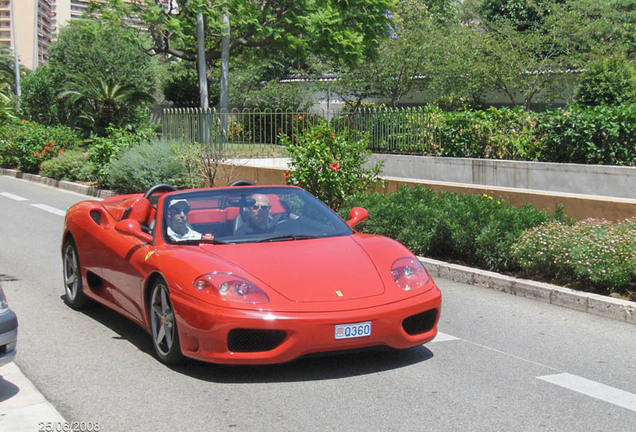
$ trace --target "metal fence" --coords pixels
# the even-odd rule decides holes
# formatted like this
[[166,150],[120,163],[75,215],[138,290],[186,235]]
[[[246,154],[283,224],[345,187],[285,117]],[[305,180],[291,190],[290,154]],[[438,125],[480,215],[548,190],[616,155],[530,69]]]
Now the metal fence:
[[[267,157],[285,156],[285,149],[280,142],[280,134],[290,135],[299,133],[311,126],[326,120],[324,113],[274,110],[234,110],[227,112],[210,109],[186,108],[188,109],[164,109],[162,113],[162,135],[164,139],[188,143],[211,144],[229,154],[236,155]],[[441,147],[440,138],[435,120],[435,114],[422,107],[390,109],[368,108],[353,111],[341,111],[339,115],[330,119],[330,125],[336,133],[346,131],[355,138],[363,138],[367,140],[371,151],[384,153],[433,154]]]

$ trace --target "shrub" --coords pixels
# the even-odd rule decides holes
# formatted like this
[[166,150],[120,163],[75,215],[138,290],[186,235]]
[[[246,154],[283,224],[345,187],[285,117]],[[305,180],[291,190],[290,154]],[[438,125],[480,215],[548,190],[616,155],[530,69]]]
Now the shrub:
[[438,194],[431,190],[416,186],[412,188],[402,187],[396,193],[388,195],[373,193],[355,200],[356,205],[361,205],[369,211],[371,217],[357,227],[362,231],[389,236],[404,244],[417,254],[471,265],[494,271],[511,271],[519,267],[511,257],[510,250],[517,237],[526,230],[553,219],[565,221],[566,219],[560,210],[551,215],[528,206],[521,208],[517,208],[491,196],[466,195],[444,192]]
[[135,132],[127,130],[110,127],[106,129],[107,136],[103,137],[95,136],[91,137],[90,149],[88,153],[88,159],[92,166],[93,170],[93,175],[97,180],[100,185],[106,184],[109,173],[111,160],[114,160],[123,151],[150,139],[150,131]]
[[528,112],[518,108],[492,108],[482,111],[445,112],[434,107],[379,110],[364,110],[335,119],[331,123],[336,129],[368,134],[373,140],[370,148],[376,152],[393,152],[403,154],[419,154],[436,156],[484,158],[591,164],[636,165],[636,103],[625,103],[619,106],[601,106],[595,107],[573,106],[566,109],[557,109],[541,113]]
[[86,153],[78,150],[72,150],[63,153],[52,159],[43,162],[40,166],[40,175],[58,180],[73,181],[92,181],[90,165],[86,159]]
[[155,183],[170,183],[178,187],[188,184],[188,176],[185,167],[177,160],[177,156],[171,143],[161,140],[153,140],[123,151],[111,164],[108,177],[108,186],[113,190],[119,193],[143,192]]
[[322,123],[304,130],[290,139],[286,135],[281,134],[281,142],[288,147],[291,160],[290,170],[285,173],[286,183],[301,186],[333,208],[338,209],[347,197],[365,192],[375,185],[382,166],[379,164],[370,168],[363,167],[371,153],[367,150],[368,142],[361,139],[355,140],[345,132],[337,134],[326,123]]
[[5,165],[17,168],[27,173],[37,173],[41,163],[54,157],[60,153],[78,147],[80,143],[79,137],[69,128],[62,126],[46,126],[33,122],[24,121],[13,124],[8,124],[0,129],[0,139],[2,143],[0,150],[0,157]]
[[21,90],[20,107],[23,112],[29,119],[42,124],[53,125],[58,122],[58,105],[57,92],[48,65],[45,64],[26,76],[21,85]]
[[607,105],[618,105],[628,102],[636,102],[636,71],[630,61],[624,57],[626,56],[614,55],[591,63],[583,74],[580,84],[576,91],[575,98],[577,103],[588,106]]
[[614,107],[607,106],[587,107],[573,107],[546,112],[542,115],[536,130],[537,140],[538,159],[542,161],[589,164],[636,165],[636,104],[632,103]]
[[636,218],[617,223],[600,220],[590,219],[571,225],[566,225],[555,222],[547,223],[524,232],[513,245],[512,254],[523,270],[531,276],[547,277],[562,283],[573,283],[576,287],[591,291],[598,290],[602,293],[613,292],[625,292],[636,288]]

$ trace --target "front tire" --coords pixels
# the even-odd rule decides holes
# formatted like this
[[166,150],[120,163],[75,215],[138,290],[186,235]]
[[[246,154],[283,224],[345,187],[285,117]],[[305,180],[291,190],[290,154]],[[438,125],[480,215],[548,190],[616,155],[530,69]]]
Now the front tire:
[[149,309],[152,341],[159,360],[166,365],[173,365],[179,362],[183,359],[183,355],[181,351],[177,327],[174,310],[169,295],[167,284],[162,280],[158,280],[152,286],[151,291]]
[[91,301],[85,294],[83,290],[81,271],[77,249],[73,240],[69,238],[64,245],[63,250],[63,271],[65,294],[65,302],[72,308],[78,310],[83,308]]

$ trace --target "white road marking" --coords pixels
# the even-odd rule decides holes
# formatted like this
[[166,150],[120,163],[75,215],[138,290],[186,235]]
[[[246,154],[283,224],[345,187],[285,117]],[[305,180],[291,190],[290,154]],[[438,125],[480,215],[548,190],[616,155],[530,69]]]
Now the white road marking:
[[44,429],[39,428],[39,424],[61,425],[65,424],[64,418],[44,397],[27,377],[21,371],[14,362],[0,367],[0,393],[4,396],[0,403],[0,430],[16,432],[31,432]]
[[636,412],[636,394],[631,393],[590,380],[574,375],[565,373],[550,375],[538,377],[539,379],[568,389],[630,410]]
[[460,338],[455,337],[451,335],[440,332],[438,332],[437,335],[434,340],[428,343],[435,342],[443,342],[456,340],[460,340]]
[[53,207],[43,204],[32,204],[32,206],[51,213],[61,216],[65,216],[66,212],[66,211]]
[[29,199],[23,197],[6,192],[0,192],[0,195],[13,200],[18,201],[26,201]]

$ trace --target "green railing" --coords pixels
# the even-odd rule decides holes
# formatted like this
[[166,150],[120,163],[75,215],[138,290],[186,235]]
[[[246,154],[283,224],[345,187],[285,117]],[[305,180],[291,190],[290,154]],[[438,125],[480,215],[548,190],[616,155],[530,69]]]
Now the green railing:
[[[274,110],[236,110],[225,112],[209,109],[187,108],[189,109],[164,109],[162,115],[162,135],[164,139],[181,142],[210,144],[230,155],[268,157],[284,156],[287,152],[278,139],[281,133],[289,136],[326,119],[320,113]],[[368,139],[370,150],[383,153],[434,154],[441,148],[434,115],[422,107],[409,108],[386,109],[367,108],[349,112],[341,111],[338,116],[330,119],[330,124],[336,132],[347,131],[357,137]]]

